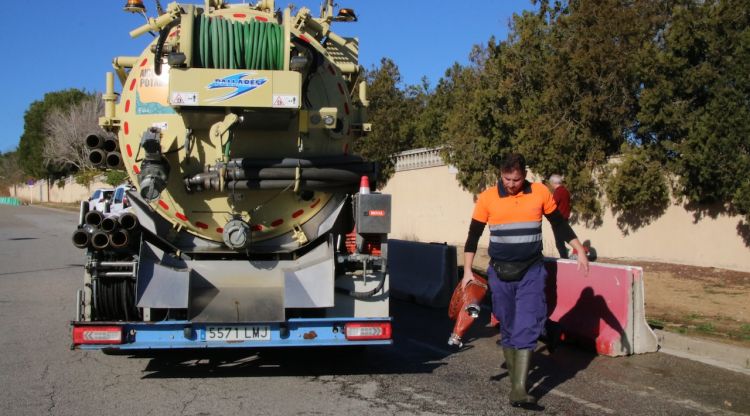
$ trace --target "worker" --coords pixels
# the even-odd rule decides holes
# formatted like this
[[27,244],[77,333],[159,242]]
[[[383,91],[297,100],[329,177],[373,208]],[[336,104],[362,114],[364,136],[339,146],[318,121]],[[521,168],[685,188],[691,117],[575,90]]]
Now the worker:
[[[480,194],[475,205],[464,251],[464,274],[461,284],[467,285],[473,278],[472,268],[478,241],[486,225],[490,228],[488,281],[492,294],[492,311],[500,320],[501,343],[512,386],[508,401],[513,406],[533,410],[542,410],[535,397],[528,394],[526,386],[531,356],[546,320],[545,282],[547,274],[543,263],[542,248],[542,214],[548,219],[553,227],[572,246],[582,252],[583,248],[569,224],[560,213],[547,187],[540,183],[531,183],[525,180],[527,172],[524,156],[512,152],[501,161],[499,182]],[[588,261],[584,255],[577,258],[578,269],[588,274]]]
[[[570,202],[570,193],[563,183],[562,177],[558,174],[554,174],[549,177],[549,182],[553,190],[553,198],[561,215],[567,220],[569,219],[571,211]],[[566,259],[568,258],[568,251],[564,239],[556,233],[553,232],[555,239],[555,244],[561,258]]]

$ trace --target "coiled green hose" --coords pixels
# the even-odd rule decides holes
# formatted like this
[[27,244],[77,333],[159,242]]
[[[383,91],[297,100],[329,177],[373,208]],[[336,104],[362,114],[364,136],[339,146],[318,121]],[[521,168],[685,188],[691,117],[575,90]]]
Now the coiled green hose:
[[282,70],[283,62],[283,31],[281,26],[275,23],[252,20],[248,22],[238,22],[220,17],[212,18],[205,15],[199,15],[196,26],[199,32],[198,37],[198,57],[200,61],[194,66],[206,68],[233,69]]

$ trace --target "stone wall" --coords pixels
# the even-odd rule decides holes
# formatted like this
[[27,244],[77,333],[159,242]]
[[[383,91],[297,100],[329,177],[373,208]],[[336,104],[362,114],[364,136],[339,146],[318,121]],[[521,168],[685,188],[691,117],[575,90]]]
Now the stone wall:
[[[746,227],[741,216],[720,215],[715,218],[705,217],[696,221],[693,213],[674,201],[663,215],[648,225],[626,234],[618,227],[616,219],[608,208],[604,213],[602,225],[596,228],[589,228],[581,224],[572,224],[581,241],[590,240],[599,257],[632,259],[731,269],[750,272],[750,243],[741,234]],[[443,164],[436,149],[417,149],[398,155],[395,174],[382,191],[393,195],[392,238],[405,239],[427,242],[442,242],[462,246],[465,241],[474,204],[474,196],[461,188],[455,177],[456,169]],[[557,256],[552,233],[548,223],[544,221],[543,231],[545,256]],[[488,231],[485,230],[479,246],[486,248],[488,244]]]

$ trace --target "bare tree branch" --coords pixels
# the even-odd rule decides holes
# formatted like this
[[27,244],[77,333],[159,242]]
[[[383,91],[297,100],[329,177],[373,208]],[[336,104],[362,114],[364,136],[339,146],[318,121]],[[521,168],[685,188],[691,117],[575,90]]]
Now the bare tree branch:
[[88,151],[85,145],[85,137],[94,132],[104,133],[98,125],[98,119],[103,113],[103,102],[99,93],[93,96],[67,108],[54,110],[46,117],[44,126],[47,137],[43,150],[44,163],[64,169],[74,168],[80,170],[94,168],[88,159]]

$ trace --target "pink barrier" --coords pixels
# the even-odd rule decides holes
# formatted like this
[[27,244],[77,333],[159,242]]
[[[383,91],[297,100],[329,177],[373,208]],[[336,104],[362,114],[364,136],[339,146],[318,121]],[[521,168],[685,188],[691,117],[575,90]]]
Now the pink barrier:
[[617,356],[658,351],[657,337],[648,325],[645,318],[643,276],[643,270],[639,267],[595,263],[591,263],[588,275],[577,270],[577,262],[570,260],[546,259],[545,265],[548,271],[547,289],[548,315],[548,336],[559,336],[562,340],[575,342],[596,350],[600,355]]

